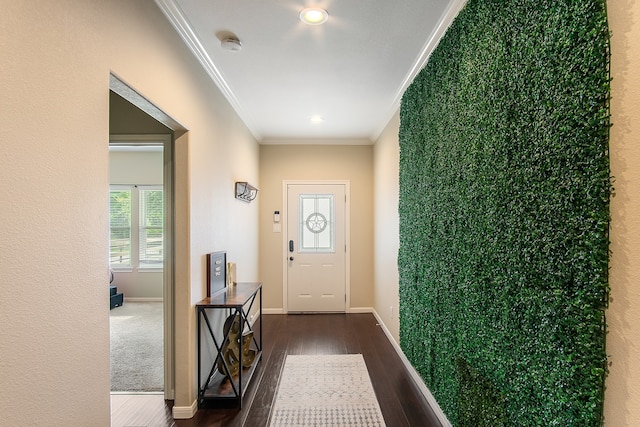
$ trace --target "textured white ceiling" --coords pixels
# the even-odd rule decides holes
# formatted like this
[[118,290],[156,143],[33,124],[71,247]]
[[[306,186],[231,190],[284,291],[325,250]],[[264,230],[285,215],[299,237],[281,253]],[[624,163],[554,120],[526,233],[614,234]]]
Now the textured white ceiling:
[[[321,140],[372,141],[377,137],[398,107],[404,90],[422,66],[444,31],[464,4],[463,0],[242,0],[155,0],[255,136],[261,143],[307,140]],[[329,20],[323,26],[307,26],[297,18],[302,8],[315,5],[323,7],[329,12]],[[235,52],[222,49],[220,39],[233,34],[241,40],[243,50]],[[324,122],[312,123],[309,119],[315,115],[323,116]]]

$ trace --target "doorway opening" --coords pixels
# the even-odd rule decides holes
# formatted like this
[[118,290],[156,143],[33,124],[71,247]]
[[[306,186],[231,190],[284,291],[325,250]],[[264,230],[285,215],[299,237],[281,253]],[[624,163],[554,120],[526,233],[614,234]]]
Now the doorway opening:
[[[109,129],[111,136],[110,144],[122,147],[129,145],[137,146],[139,151],[145,145],[147,150],[154,150],[148,145],[161,145],[162,165],[163,215],[162,224],[163,236],[161,248],[154,239],[152,227],[145,231],[149,238],[144,248],[146,252],[141,257],[139,242],[136,253],[138,263],[141,258],[148,269],[145,273],[152,273],[155,265],[155,272],[161,271],[162,279],[161,303],[162,307],[162,327],[163,389],[164,400],[173,400],[175,392],[174,360],[175,350],[174,338],[175,286],[175,266],[178,265],[175,258],[175,207],[174,200],[175,140],[182,137],[187,132],[182,126],[113,74],[110,77],[110,102]],[[143,190],[150,190],[147,202],[154,202],[153,188],[139,188]],[[161,268],[157,268],[161,257]],[[128,301],[125,294],[124,305]],[[157,144],[159,134],[161,143]]]
[[[171,242],[171,212],[172,186],[164,176],[166,160],[165,148],[170,152],[171,134],[136,134],[132,135],[111,135],[109,143],[109,161],[110,181],[109,198],[110,234],[109,261],[112,280],[110,284],[111,292],[117,298],[110,311],[111,353],[111,391],[121,393],[165,393],[165,377],[163,311],[165,280],[172,280],[164,274],[166,253],[172,253],[165,242]],[[114,107],[127,108],[116,101]]]

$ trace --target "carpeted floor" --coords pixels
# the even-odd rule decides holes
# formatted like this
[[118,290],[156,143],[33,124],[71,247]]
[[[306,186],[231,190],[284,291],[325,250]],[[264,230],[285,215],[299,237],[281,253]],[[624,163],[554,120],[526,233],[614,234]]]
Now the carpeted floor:
[[344,354],[340,355],[287,355],[271,416],[270,427],[291,426],[371,426],[384,427],[385,423],[371,383],[362,354]]
[[110,312],[111,348],[111,391],[138,392],[154,392],[163,391],[164,384],[163,349],[163,302],[125,302],[123,306],[114,308]]

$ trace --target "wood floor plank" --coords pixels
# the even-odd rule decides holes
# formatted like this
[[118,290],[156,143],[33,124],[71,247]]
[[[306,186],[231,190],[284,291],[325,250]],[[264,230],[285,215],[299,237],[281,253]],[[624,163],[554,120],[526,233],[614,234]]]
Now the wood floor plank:
[[363,354],[387,427],[419,426],[424,427],[441,427],[439,421],[418,389],[374,316],[370,314],[297,314],[293,315],[263,315],[262,325],[264,338],[262,360],[258,366],[254,379],[247,392],[242,410],[234,409],[202,409],[190,420],[171,420],[171,402],[165,402],[161,395],[156,397],[156,402],[145,401],[137,396],[130,396],[131,401],[121,401],[122,397],[112,396],[112,420],[119,422],[111,427],[141,426],[168,427],[232,426],[262,427],[267,425],[272,404],[275,397],[282,368],[287,355],[292,354]]

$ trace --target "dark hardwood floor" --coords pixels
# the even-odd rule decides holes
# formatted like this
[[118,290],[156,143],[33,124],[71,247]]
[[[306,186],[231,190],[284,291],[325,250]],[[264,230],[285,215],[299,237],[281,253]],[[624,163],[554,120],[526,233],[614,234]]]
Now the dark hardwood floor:
[[422,395],[414,384],[396,352],[372,314],[313,314],[309,315],[263,315],[263,356],[253,380],[246,393],[242,410],[218,409],[200,409],[192,419],[182,420],[171,420],[171,402],[165,402],[159,394],[153,401],[143,396],[112,396],[112,427],[142,426],[155,427],[235,426],[262,427],[268,424],[270,409],[277,389],[278,379],[287,354],[363,354],[387,427],[419,426],[423,427],[442,426]]

